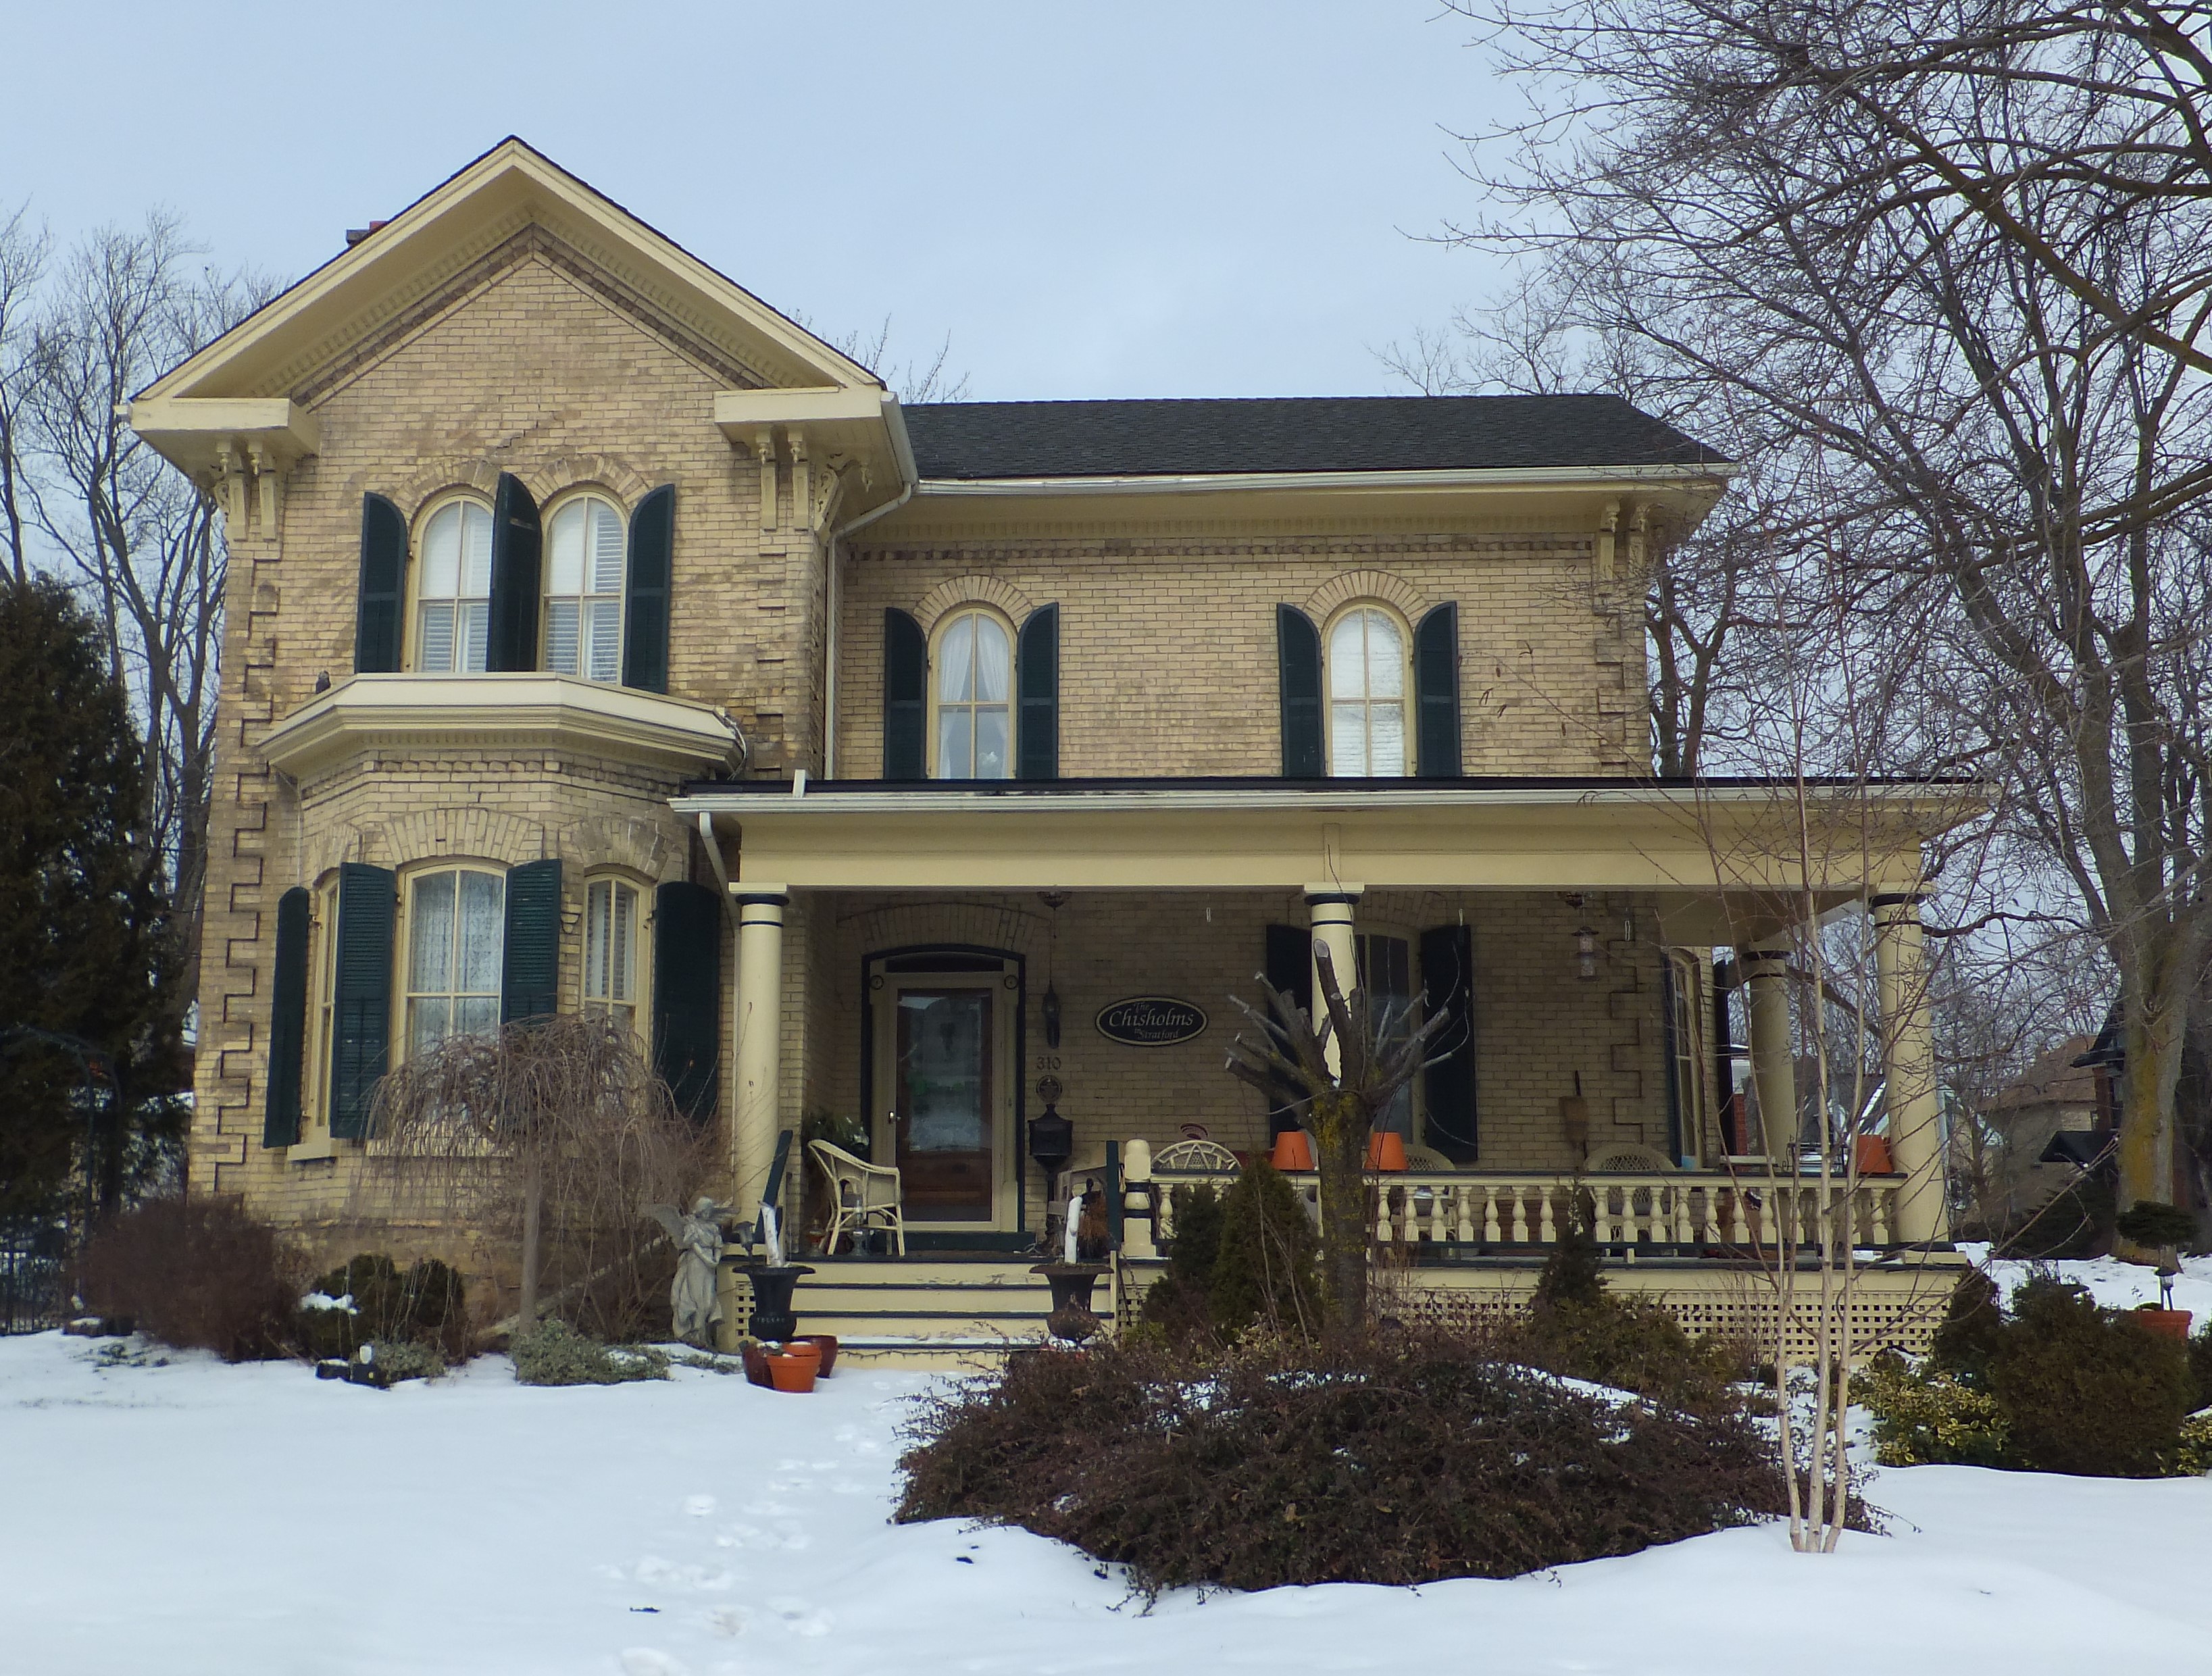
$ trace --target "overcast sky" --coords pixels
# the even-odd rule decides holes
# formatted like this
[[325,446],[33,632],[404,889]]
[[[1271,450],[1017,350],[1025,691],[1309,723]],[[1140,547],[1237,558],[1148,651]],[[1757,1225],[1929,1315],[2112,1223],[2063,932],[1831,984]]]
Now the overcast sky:
[[1470,131],[1503,106],[1463,21],[1437,18],[1434,0],[1123,0],[1085,6],[1040,0],[725,0],[722,4],[136,4],[10,5],[0,37],[11,65],[0,114],[0,208],[28,197],[60,238],[165,203],[181,212],[216,262],[295,278],[340,249],[344,228],[389,216],[513,131],[750,288],[830,337],[892,320],[892,361],[928,354],[945,332],[972,398],[1366,393],[1398,389],[1370,351],[1483,296],[1492,282],[1485,258],[1421,240],[1475,203],[1447,130]]

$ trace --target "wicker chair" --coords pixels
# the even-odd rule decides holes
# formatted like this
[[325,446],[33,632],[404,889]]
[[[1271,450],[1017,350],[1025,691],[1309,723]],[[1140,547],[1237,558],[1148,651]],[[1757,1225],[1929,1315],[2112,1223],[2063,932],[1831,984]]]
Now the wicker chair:
[[1164,1145],[1152,1156],[1154,1170],[1177,1173],[1237,1174],[1240,1168],[1233,1151],[1209,1139],[1188,1139]]
[[900,1172],[895,1168],[872,1164],[826,1141],[817,1139],[807,1145],[830,1183],[833,1210],[824,1238],[824,1252],[834,1254],[840,1237],[879,1224],[891,1231],[899,1257],[906,1256]]

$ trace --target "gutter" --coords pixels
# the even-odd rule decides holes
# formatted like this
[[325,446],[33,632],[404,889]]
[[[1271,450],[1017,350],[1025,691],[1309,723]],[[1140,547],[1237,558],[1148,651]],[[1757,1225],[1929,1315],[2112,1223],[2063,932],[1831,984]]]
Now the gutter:
[[882,398],[883,413],[902,483],[897,496],[832,529],[824,545],[825,597],[823,779],[836,778],[840,620],[841,616],[839,545],[848,535],[901,508],[914,496],[919,485],[918,473],[898,397],[886,390]]
[[[922,480],[915,491],[927,498],[1065,496],[1077,495],[1152,495],[1302,489],[1389,491],[1421,489],[1602,487],[1626,483],[1690,484],[1728,480],[1741,473],[1740,464],[1723,461],[1701,465],[1594,466],[1358,471],[1274,472]],[[855,523],[884,514],[903,498]]]

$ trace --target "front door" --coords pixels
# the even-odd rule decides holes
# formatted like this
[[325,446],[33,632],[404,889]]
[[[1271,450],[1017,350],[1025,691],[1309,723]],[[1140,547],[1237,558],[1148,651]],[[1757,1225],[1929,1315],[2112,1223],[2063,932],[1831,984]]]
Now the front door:
[[902,1174],[904,1214],[915,1221],[990,1222],[994,1211],[994,992],[990,987],[902,987],[896,1016],[894,1121],[895,1161]]

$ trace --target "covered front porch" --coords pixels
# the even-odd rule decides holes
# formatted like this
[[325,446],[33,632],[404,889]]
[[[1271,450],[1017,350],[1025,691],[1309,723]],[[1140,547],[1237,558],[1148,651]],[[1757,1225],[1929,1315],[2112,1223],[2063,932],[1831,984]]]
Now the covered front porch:
[[[1623,1263],[1741,1263],[1817,1226],[1820,1183],[1800,1174],[1788,940],[1806,916],[1868,912],[1882,957],[1887,1163],[1828,1200],[1857,1248],[1887,1251],[1940,1243],[1946,1236],[1917,910],[1920,840],[1955,812],[1955,801],[1919,787],[1877,788],[1876,822],[1856,810],[1854,848],[1787,854],[1781,840],[1801,824],[1781,788],[1590,784],[804,785],[702,789],[679,801],[725,870],[737,927],[732,1169],[743,1201],[761,1193],[779,1134],[826,1112],[858,1126],[858,1152],[901,1170],[908,1249],[915,1256],[1056,1248],[1070,1175],[1098,1182],[1113,1248],[1141,1266],[1172,1239],[1171,1186],[1273,1146],[1295,1121],[1222,1070],[1224,1042],[1243,1023],[1231,999],[1260,1001],[1259,975],[1304,1002],[1318,940],[1342,970],[1415,1010],[1454,1009],[1445,1062],[1427,1071],[1389,1116],[1410,1166],[1376,1178],[1376,1248],[1407,1270],[1537,1265],[1557,1235],[1570,1181],[1593,1191],[1601,1242]],[[1735,950],[1734,998],[1715,989],[1714,947]],[[794,1186],[784,1202],[803,1224],[809,1210]]]

